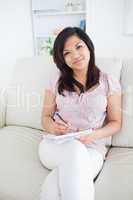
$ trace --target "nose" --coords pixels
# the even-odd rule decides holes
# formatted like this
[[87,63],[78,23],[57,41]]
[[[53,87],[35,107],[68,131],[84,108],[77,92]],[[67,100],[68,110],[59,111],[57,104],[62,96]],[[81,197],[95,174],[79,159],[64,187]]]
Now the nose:
[[72,58],[74,59],[78,59],[80,56],[79,52],[75,50],[75,51],[72,52]]

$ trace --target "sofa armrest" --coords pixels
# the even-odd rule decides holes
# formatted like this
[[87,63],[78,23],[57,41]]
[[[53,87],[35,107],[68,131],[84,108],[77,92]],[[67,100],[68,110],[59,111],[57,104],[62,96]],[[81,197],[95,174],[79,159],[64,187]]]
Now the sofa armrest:
[[6,112],[7,98],[6,89],[4,88],[0,88],[0,128],[4,127],[6,123]]

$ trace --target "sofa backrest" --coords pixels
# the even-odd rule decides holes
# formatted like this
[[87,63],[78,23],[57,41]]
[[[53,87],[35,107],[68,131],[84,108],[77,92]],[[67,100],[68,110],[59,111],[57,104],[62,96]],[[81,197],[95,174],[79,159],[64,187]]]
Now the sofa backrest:
[[122,110],[123,117],[122,128],[120,132],[112,137],[112,146],[129,147],[133,147],[133,59],[129,59],[124,61],[123,60],[123,64],[121,72],[121,76],[122,94],[122,99],[123,103]]
[[47,55],[25,58],[21,59],[17,61],[14,70],[10,86],[7,90],[7,102],[6,121],[6,125],[18,125],[23,126],[30,127],[42,130],[41,119],[42,108],[44,95],[44,88],[51,74],[55,72],[56,70],[55,64],[53,62],[52,58],[50,57],[46,54]]
[[[17,61],[16,65],[15,65],[11,83],[7,91],[7,102],[6,121],[6,125],[16,125],[29,127],[38,129],[42,130],[41,120],[41,116],[43,104],[44,94],[44,89],[50,76],[57,71],[55,64],[53,62],[52,58],[47,55],[42,56],[38,56],[30,58],[25,58]],[[113,137],[112,145],[116,146],[131,145],[133,146],[131,138],[133,138],[130,129],[133,125],[133,117],[124,112],[124,121],[122,131],[121,133],[114,136]],[[121,60],[117,59],[107,58],[97,58],[96,61],[97,66],[103,71],[115,76],[119,79],[120,77],[120,73],[122,64]],[[126,91],[127,85],[131,90],[132,76],[132,62],[125,62],[122,72],[122,86]],[[127,104],[128,104],[128,98],[125,92],[124,105],[124,110],[130,109]],[[107,140],[107,144],[110,145],[111,143],[111,136]],[[129,124],[129,129],[126,124],[127,123]]]

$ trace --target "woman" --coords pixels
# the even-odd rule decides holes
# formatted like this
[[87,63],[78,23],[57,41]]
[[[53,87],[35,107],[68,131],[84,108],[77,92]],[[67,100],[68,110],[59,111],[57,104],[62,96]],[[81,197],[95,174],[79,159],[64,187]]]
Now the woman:
[[[92,129],[92,133],[70,141],[60,144],[49,142],[44,138],[40,144],[39,151],[40,159],[44,166],[53,171],[47,176],[43,185],[40,199],[43,200],[90,200],[94,200],[94,179],[98,174],[102,168],[106,152],[107,152],[106,145],[106,138],[117,133],[121,127],[122,116],[121,109],[121,88],[118,80],[103,72],[95,65],[94,47],[92,41],[86,33],[77,27],[67,27],[59,33],[55,41],[53,51],[53,57],[59,72],[54,79],[50,82],[45,91],[45,96],[42,120],[42,122],[45,132],[57,135],[66,134],[73,131]],[[107,121],[106,125],[104,125],[105,117]]]

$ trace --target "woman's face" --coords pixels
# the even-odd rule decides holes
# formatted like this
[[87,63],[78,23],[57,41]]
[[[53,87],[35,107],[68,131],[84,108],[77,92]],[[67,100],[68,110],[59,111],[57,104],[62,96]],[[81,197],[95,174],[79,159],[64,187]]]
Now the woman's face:
[[90,58],[90,52],[85,42],[78,37],[79,36],[74,35],[70,37],[69,37],[65,43],[63,51],[63,54],[65,62],[71,69],[76,72],[76,71],[87,70],[88,68],[88,66]]

